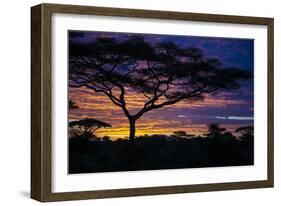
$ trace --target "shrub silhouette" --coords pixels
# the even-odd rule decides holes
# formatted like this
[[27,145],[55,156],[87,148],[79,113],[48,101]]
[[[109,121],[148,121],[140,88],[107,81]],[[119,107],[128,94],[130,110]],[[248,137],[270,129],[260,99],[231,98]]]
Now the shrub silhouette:
[[241,136],[236,136],[222,128],[217,124],[210,124],[209,137],[194,136],[194,138],[189,138],[182,136],[184,132],[177,132],[176,139],[174,134],[170,135],[143,135],[136,138],[133,145],[128,139],[120,139],[113,141],[108,137],[99,138],[95,141],[83,138],[73,138],[69,139],[69,173],[105,172],[122,171],[146,170],[165,169],[190,168],[228,166],[251,165],[254,163],[253,154],[253,145],[246,138],[245,134],[249,136],[250,132],[244,133],[244,129],[237,130]]

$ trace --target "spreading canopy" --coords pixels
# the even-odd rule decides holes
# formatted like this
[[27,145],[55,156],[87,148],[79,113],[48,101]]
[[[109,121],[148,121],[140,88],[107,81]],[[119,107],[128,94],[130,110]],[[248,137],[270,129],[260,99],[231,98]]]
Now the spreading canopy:
[[102,121],[91,118],[87,118],[85,119],[79,120],[77,121],[73,121],[69,123],[69,126],[72,127],[76,126],[91,127],[111,127],[111,125]]
[[85,119],[74,121],[69,122],[69,128],[74,129],[78,129],[78,134],[83,135],[90,135],[90,136],[98,129],[104,127],[102,128],[106,128],[111,127],[111,125],[105,122],[91,118],[87,118]]
[[[91,43],[85,43],[70,41],[69,50],[69,85],[73,87],[79,87],[83,86],[105,95],[116,105],[121,107],[130,122],[131,130],[134,125],[134,122],[146,112],[155,109],[171,105],[183,100],[191,101],[202,100],[207,94],[225,90],[240,89],[240,81],[251,78],[250,72],[246,70],[235,68],[225,68],[218,58],[205,58],[200,49],[188,47],[181,47],[172,42],[149,42],[139,36],[130,36],[129,38],[120,40],[111,37],[97,38]],[[133,90],[142,95],[146,100],[142,108],[134,114],[130,113],[126,104],[125,95],[129,90]],[[130,132],[134,133],[134,129]]]

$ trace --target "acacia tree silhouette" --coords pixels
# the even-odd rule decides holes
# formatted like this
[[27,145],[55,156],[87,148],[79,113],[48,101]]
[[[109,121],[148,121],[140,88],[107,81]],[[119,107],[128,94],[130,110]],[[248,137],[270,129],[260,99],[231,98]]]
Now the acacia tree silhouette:
[[80,135],[89,138],[87,137],[92,137],[94,132],[100,128],[106,128],[111,127],[111,125],[105,122],[91,118],[86,118],[81,120],[69,122],[69,127],[72,128],[79,127],[77,128],[80,133]]
[[[181,101],[196,101],[203,100],[206,94],[212,93],[224,90],[240,89],[240,80],[246,80],[252,77],[249,71],[236,68],[224,68],[219,59],[215,58],[205,58],[200,49],[188,47],[184,48],[172,42],[156,42],[152,43],[139,36],[133,35],[125,39],[109,37],[97,38],[90,43],[85,43],[70,41],[69,46],[69,85],[72,87],[86,87],[93,90],[98,93],[102,93],[108,97],[114,104],[121,108],[128,119],[130,130],[129,139],[133,142],[135,138],[136,122],[143,114],[152,110],[175,104]],[[142,108],[138,111],[133,113],[129,111],[125,97],[129,90],[133,90],[146,99]]]

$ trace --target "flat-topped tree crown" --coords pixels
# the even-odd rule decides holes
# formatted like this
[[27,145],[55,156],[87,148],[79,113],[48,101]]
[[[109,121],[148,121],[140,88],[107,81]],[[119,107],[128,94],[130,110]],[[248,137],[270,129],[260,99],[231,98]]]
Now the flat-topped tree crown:
[[[90,43],[82,43],[71,41],[69,47],[69,84],[73,87],[79,87],[83,86],[105,95],[116,105],[121,108],[128,119],[130,124],[130,140],[134,141],[135,135],[135,123],[143,114],[151,110],[156,109],[175,104],[180,101],[196,101],[203,100],[206,94],[222,91],[227,91],[240,88],[240,81],[251,79],[251,74],[249,71],[237,68],[225,68],[219,59],[215,58],[205,58],[200,49],[191,47],[182,47],[172,42],[150,42],[139,36],[132,35],[128,38],[119,40],[113,37],[97,38]],[[137,113],[131,114],[128,110],[125,98],[129,88],[132,89],[147,100]]]
[[80,135],[85,136],[89,136],[93,135],[94,132],[100,128],[106,128],[111,127],[111,125],[107,123],[100,120],[95,119],[91,118],[85,118],[87,119],[83,119],[69,122],[69,127],[72,128],[78,128],[82,134]]

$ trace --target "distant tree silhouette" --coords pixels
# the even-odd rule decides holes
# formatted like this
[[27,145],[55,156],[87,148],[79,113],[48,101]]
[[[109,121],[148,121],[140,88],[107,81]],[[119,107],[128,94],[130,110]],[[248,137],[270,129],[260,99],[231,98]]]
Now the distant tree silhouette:
[[196,136],[192,134],[188,134],[184,131],[175,131],[172,136],[181,137],[186,137],[191,138]]
[[211,123],[213,124],[209,124],[208,127],[208,134],[205,135],[210,138],[215,138],[219,137],[223,135],[223,132],[227,131],[226,130],[225,128],[221,128],[219,124],[215,123]]
[[243,136],[253,136],[254,134],[254,127],[252,126],[243,126],[245,127],[240,127],[235,130],[236,133],[239,133]]
[[69,109],[78,109],[78,107],[76,103],[74,101],[70,100],[68,102]]
[[245,127],[240,127],[235,130],[235,132],[240,134],[240,140],[241,140],[246,144],[251,147],[253,146],[254,138],[254,127],[252,126],[243,126]]
[[[205,58],[199,48],[182,47],[172,42],[164,42],[166,41],[152,43],[139,36],[130,36],[129,38],[121,40],[112,37],[96,38],[92,43],[81,43],[70,40],[69,49],[69,85],[72,87],[85,87],[93,90],[106,96],[116,105],[122,109],[129,122],[130,128],[129,139],[133,142],[135,138],[136,124],[137,120],[144,114],[152,110],[161,108],[175,104],[181,101],[196,101],[203,100],[206,94],[237,89],[240,87],[240,80],[247,80],[252,77],[249,71],[236,68],[225,68],[218,58]],[[126,93],[133,90],[146,99],[142,107],[137,111],[129,111],[126,99]]]
[[101,138],[103,142],[104,141],[111,141],[109,136],[105,136]]
[[87,137],[92,137],[95,131],[102,127],[106,128],[107,127],[111,127],[111,125],[102,121],[91,118],[87,118],[85,119],[80,120],[76,121],[73,121],[69,123],[69,128],[77,129],[79,134],[79,136]]
[[112,141],[106,136],[95,140],[99,141],[90,141],[84,138],[73,138],[69,139],[69,173],[82,173],[122,171],[128,171],[160,169],[192,168],[207,167],[253,165],[254,159],[253,144],[250,144],[246,141],[241,141],[230,133],[226,131],[221,134],[218,138],[204,138],[197,136],[194,138],[189,138],[170,135],[164,135],[158,134],[137,136],[133,145],[126,139],[122,138]]
[[187,133],[184,131],[177,131],[173,133],[175,134],[173,135],[182,136],[187,136]]

